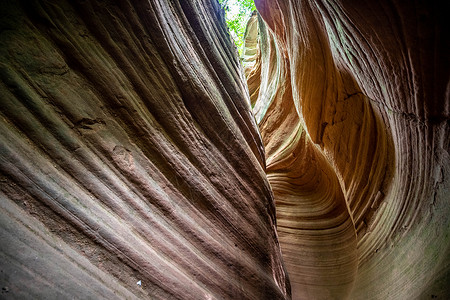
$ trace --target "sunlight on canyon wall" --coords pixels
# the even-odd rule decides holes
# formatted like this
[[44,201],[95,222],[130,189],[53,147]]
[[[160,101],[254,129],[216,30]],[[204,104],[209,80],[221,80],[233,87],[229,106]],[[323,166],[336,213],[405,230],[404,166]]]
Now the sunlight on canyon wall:
[[244,61],[253,110],[266,148],[267,174],[275,196],[279,237],[283,255],[290,276],[293,299],[410,299],[448,295],[449,269],[449,200],[448,196],[449,146],[449,125],[448,60],[440,27],[443,23],[436,7],[403,5],[385,1],[380,3],[362,2],[353,4],[336,1],[271,1],[257,0],[256,5],[261,16],[255,15],[249,20]]

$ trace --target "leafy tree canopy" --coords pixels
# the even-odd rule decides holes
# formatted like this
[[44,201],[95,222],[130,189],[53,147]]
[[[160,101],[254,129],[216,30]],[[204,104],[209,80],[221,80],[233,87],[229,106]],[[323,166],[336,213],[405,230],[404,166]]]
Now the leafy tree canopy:
[[240,54],[242,53],[242,49],[244,41],[244,35],[245,31],[246,23],[251,14],[256,8],[253,0],[219,0],[219,2],[225,11],[225,19],[231,35],[237,47]]

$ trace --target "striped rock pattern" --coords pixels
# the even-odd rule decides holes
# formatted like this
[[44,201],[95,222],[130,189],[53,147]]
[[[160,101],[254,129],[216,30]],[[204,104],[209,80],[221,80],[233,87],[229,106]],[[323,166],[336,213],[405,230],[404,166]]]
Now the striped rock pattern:
[[226,30],[222,9],[216,1],[179,0],[127,1],[2,1],[0,8],[1,20],[0,47],[0,132],[0,281],[3,297],[42,299],[287,299],[290,291],[277,239],[274,200],[265,174],[264,148],[250,108],[243,74],[235,49]]
[[258,11],[249,21],[242,68],[225,27],[222,10],[216,0],[24,1],[0,2],[0,127],[0,298],[25,299],[290,299],[305,299],[446,299],[450,294],[450,90],[449,39],[445,37],[443,9],[434,4],[393,1],[287,0],[256,0]]
[[[449,173],[450,110],[448,40],[443,36],[444,17],[436,5],[398,3],[394,1],[352,1],[327,0],[307,1],[255,0],[260,16],[258,31],[247,31],[246,39],[255,50],[245,49],[244,53],[260,53],[253,58],[246,58],[248,84],[250,95],[257,93],[253,110],[266,148],[267,174],[275,196],[280,244],[291,282],[293,299],[414,299],[445,298],[450,295],[450,234]],[[253,24],[258,17],[254,15],[248,24]]]

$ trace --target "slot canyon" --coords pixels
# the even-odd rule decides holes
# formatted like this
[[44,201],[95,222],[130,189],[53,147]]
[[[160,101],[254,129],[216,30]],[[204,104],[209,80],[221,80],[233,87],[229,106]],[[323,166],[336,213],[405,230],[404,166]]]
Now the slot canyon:
[[222,5],[216,0],[25,0],[0,2],[0,299],[405,299],[450,299],[450,26],[443,3],[436,1],[255,0],[256,10],[247,22],[241,58],[227,29]]

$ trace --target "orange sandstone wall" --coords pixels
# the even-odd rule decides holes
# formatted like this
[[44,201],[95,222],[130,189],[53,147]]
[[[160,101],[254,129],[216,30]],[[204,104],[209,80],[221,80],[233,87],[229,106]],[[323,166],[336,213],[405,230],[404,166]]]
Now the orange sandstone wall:
[[[2,297],[20,298],[171,299],[290,299],[291,287],[293,299],[444,299],[449,297],[450,258],[449,49],[442,9],[435,4],[401,3],[394,1],[306,1],[256,0],[259,12],[250,19],[242,70],[223,21],[223,12],[216,1],[179,0],[124,1],[63,1],[21,1],[0,3],[0,249],[0,280]],[[248,79],[248,95],[243,75]]]
[[[449,47],[444,28],[447,24],[437,4],[401,3],[394,1],[304,1],[256,0],[256,5],[261,16],[258,30],[247,31],[246,40],[253,49],[243,51],[258,54],[245,56],[250,96],[257,93],[253,110],[260,129],[266,152],[267,174],[275,196],[280,244],[291,282],[293,299],[421,299],[449,297],[450,268],[449,127]],[[248,24],[252,24],[259,18],[255,15]]]

